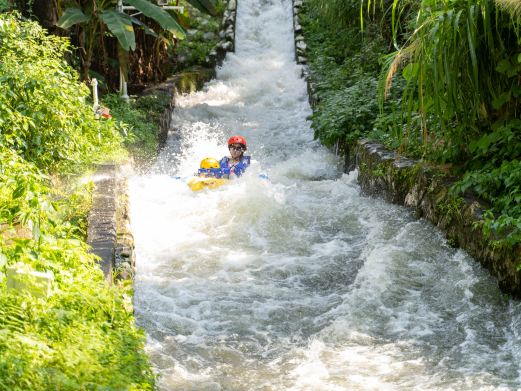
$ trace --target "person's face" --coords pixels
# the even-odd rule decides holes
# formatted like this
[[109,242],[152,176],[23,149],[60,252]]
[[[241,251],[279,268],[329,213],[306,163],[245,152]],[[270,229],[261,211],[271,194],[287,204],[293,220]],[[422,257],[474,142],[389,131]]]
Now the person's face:
[[229,145],[229,149],[231,156],[231,157],[235,159],[239,157],[243,154],[245,150],[245,146],[241,144],[236,144],[238,143]]

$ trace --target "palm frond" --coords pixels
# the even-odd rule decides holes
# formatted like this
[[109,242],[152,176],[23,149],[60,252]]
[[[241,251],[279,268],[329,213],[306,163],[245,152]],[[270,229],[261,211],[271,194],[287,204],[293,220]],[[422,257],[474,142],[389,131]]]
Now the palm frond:
[[521,1],[517,0],[495,0],[497,7],[510,14],[515,18],[520,19],[521,19]]

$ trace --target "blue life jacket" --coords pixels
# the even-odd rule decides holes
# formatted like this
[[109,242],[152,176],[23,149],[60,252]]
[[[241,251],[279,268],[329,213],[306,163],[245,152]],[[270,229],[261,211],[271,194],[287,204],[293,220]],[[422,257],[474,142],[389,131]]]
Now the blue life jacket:
[[250,164],[251,158],[250,156],[243,156],[239,163],[237,163],[234,167],[230,167],[230,158],[226,156],[220,160],[221,173],[223,177],[229,177],[229,175],[233,173],[238,177],[242,175]]
[[210,177],[221,178],[222,174],[222,172],[220,168],[212,168],[208,169],[200,168],[198,171],[198,176],[206,177]]

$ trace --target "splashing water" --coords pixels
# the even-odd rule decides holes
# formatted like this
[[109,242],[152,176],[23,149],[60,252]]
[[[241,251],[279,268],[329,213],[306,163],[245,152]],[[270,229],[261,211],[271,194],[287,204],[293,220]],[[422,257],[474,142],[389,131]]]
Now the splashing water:
[[[135,304],[138,321],[148,334],[147,348],[160,375],[160,387],[164,390],[310,390],[504,390],[521,388],[521,309],[519,303],[506,300],[498,290],[495,281],[464,252],[450,248],[439,232],[425,221],[416,221],[406,209],[362,196],[356,182],[356,173],[345,175],[337,158],[315,142],[306,117],[311,114],[299,65],[295,65],[290,0],[240,0],[238,9],[236,53],[228,55],[216,78],[203,91],[180,97],[173,121],[176,125],[153,173],[130,179],[131,210],[137,253]],[[212,191],[193,192],[175,176],[186,177],[195,172],[202,157],[224,157],[227,137],[237,133],[246,136],[254,163],[242,179]],[[268,172],[270,181],[259,179],[259,172]]]

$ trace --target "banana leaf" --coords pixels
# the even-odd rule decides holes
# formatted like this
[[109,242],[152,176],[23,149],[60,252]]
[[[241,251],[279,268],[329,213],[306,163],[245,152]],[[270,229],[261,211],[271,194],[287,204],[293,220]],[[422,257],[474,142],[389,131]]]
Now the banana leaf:
[[100,16],[103,21],[107,26],[111,33],[117,38],[119,43],[123,49],[127,51],[134,50],[136,46],[134,30],[132,25],[132,21],[128,15],[120,13],[115,10],[106,10],[101,12]]
[[118,59],[120,70],[126,82],[128,81],[129,57],[129,54],[127,50],[126,50],[120,45],[118,45]]
[[214,2],[211,0],[187,0],[188,4],[189,3],[200,11],[204,13],[211,14],[209,15],[215,16],[217,13]]
[[125,3],[127,3],[143,13],[144,15],[153,19],[159,23],[163,29],[167,30],[175,34],[177,38],[182,39],[185,37],[185,33],[184,29],[180,26],[174,18],[168,14],[168,12],[146,0],[125,0]]
[[57,26],[63,29],[67,29],[72,26],[76,24],[86,23],[86,22],[90,21],[91,17],[84,14],[80,8],[74,8],[66,8],[57,23]]
[[146,34],[157,38],[158,36],[158,34],[152,29],[147,26],[138,19],[132,16],[130,18],[135,25],[137,25],[143,29],[145,33]]

